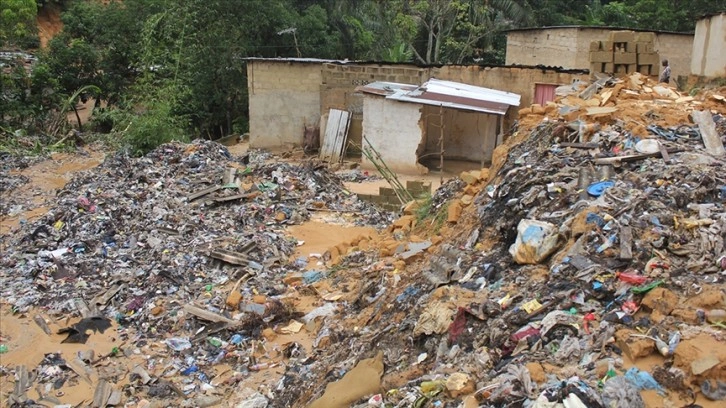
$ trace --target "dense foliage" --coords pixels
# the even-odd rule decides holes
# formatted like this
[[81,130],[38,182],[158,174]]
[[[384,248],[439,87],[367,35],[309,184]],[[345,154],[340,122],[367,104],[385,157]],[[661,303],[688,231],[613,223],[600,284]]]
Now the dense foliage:
[[2,75],[0,131],[7,135],[19,129],[32,133],[64,130],[56,124],[58,114],[75,107],[75,101],[93,97],[109,106],[94,111],[93,130],[118,132],[139,154],[166,140],[200,136],[213,138],[247,130],[247,98],[245,57],[310,57],[424,63],[503,63],[505,30],[516,27],[559,25],[605,25],[679,31],[693,30],[697,16],[724,8],[723,0],[580,0],[157,0],[0,0],[0,45],[5,49],[22,47],[38,35],[33,21],[39,7],[62,7],[63,31],[50,41],[31,70],[21,61],[5,61]]

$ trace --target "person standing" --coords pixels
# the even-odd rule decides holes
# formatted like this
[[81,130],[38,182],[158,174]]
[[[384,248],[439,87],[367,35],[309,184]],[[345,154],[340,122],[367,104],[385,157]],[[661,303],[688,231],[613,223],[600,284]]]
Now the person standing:
[[670,81],[671,69],[669,65],[669,63],[667,59],[663,59],[662,62],[663,70],[660,76],[659,82],[665,83],[669,83]]

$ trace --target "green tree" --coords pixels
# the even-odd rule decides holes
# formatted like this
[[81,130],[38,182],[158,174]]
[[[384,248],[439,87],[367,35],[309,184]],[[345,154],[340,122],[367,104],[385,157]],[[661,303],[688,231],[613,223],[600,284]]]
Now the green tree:
[[395,21],[400,30],[404,39],[409,45],[417,60],[423,64],[442,63],[461,63],[479,53],[491,50],[496,41],[497,36],[504,30],[530,21],[530,14],[526,4],[511,0],[491,0],[487,1],[467,0],[421,0],[417,1],[400,1],[396,3],[398,11]]
[[35,19],[37,14],[37,6],[34,0],[0,0],[0,46],[6,46],[17,42],[36,33]]

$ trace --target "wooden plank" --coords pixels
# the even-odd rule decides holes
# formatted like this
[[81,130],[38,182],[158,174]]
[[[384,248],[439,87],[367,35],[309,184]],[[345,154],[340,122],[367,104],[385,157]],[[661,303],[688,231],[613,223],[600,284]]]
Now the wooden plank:
[[696,111],[694,110],[691,115],[695,123],[698,124],[702,139],[707,151],[714,156],[726,156],[726,150],[716,130],[712,115],[709,110],[703,111]]
[[214,199],[213,201],[218,202],[224,202],[236,200],[255,196],[258,194],[255,192],[253,193],[245,193],[228,196],[215,198]]
[[666,149],[663,145],[662,143],[658,143],[659,150],[661,155],[666,164],[670,163],[670,158],[668,153]]
[[595,149],[599,148],[599,144],[597,143],[578,143],[564,142],[559,144],[560,147],[566,147],[582,149]]
[[329,111],[328,118],[323,143],[320,150],[320,157],[322,160],[326,160],[330,158],[337,133],[337,125],[340,120],[340,116],[342,111],[336,109],[332,109]]
[[210,252],[210,257],[232,264],[243,266],[248,265],[250,261],[244,254],[225,250],[221,249],[217,249]]
[[322,147],[320,153],[320,159],[332,162],[340,162],[347,138],[350,121],[351,116],[349,112],[335,109],[331,109],[329,115]]
[[233,320],[223,316],[200,308],[193,305],[184,305],[183,310],[187,313],[191,314],[201,319],[213,322],[230,324],[237,323]]
[[632,260],[632,228],[629,226],[622,226],[620,233],[620,259],[627,260]]
[[206,189],[193,193],[188,196],[187,197],[187,201],[192,201],[196,199],[219,190],[222,186],[217,185],[216,186],[210,187]]
[[350,113],[343,111],[340,122],[338,123],[338,127],[334,146],[333,151],[331,157],[331,162],[335,163],[339,163],[342,158],[342,153],[344,149],[347,142],[348,131],[350,122]]
[[[595,159],[594,163],[597,165],[611,164],[623,162],[633,162],[641,160],[652,157],[656,157],[661,156],[661,152],[660,152],[631,155],[621,156],[602,158]],[[685,151],[684,149],[676,148],[672,148],[670,149],[666,149],[666,153],[671,154]]]

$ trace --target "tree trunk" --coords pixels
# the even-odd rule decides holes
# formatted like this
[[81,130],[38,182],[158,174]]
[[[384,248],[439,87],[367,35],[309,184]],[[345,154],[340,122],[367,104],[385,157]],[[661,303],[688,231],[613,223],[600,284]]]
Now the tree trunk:
[[78,128],[80,132],[82,129],[82,125],[80,116],[76,107],[76,103],[72,103],[72,108],[74,112],[78,123]]

